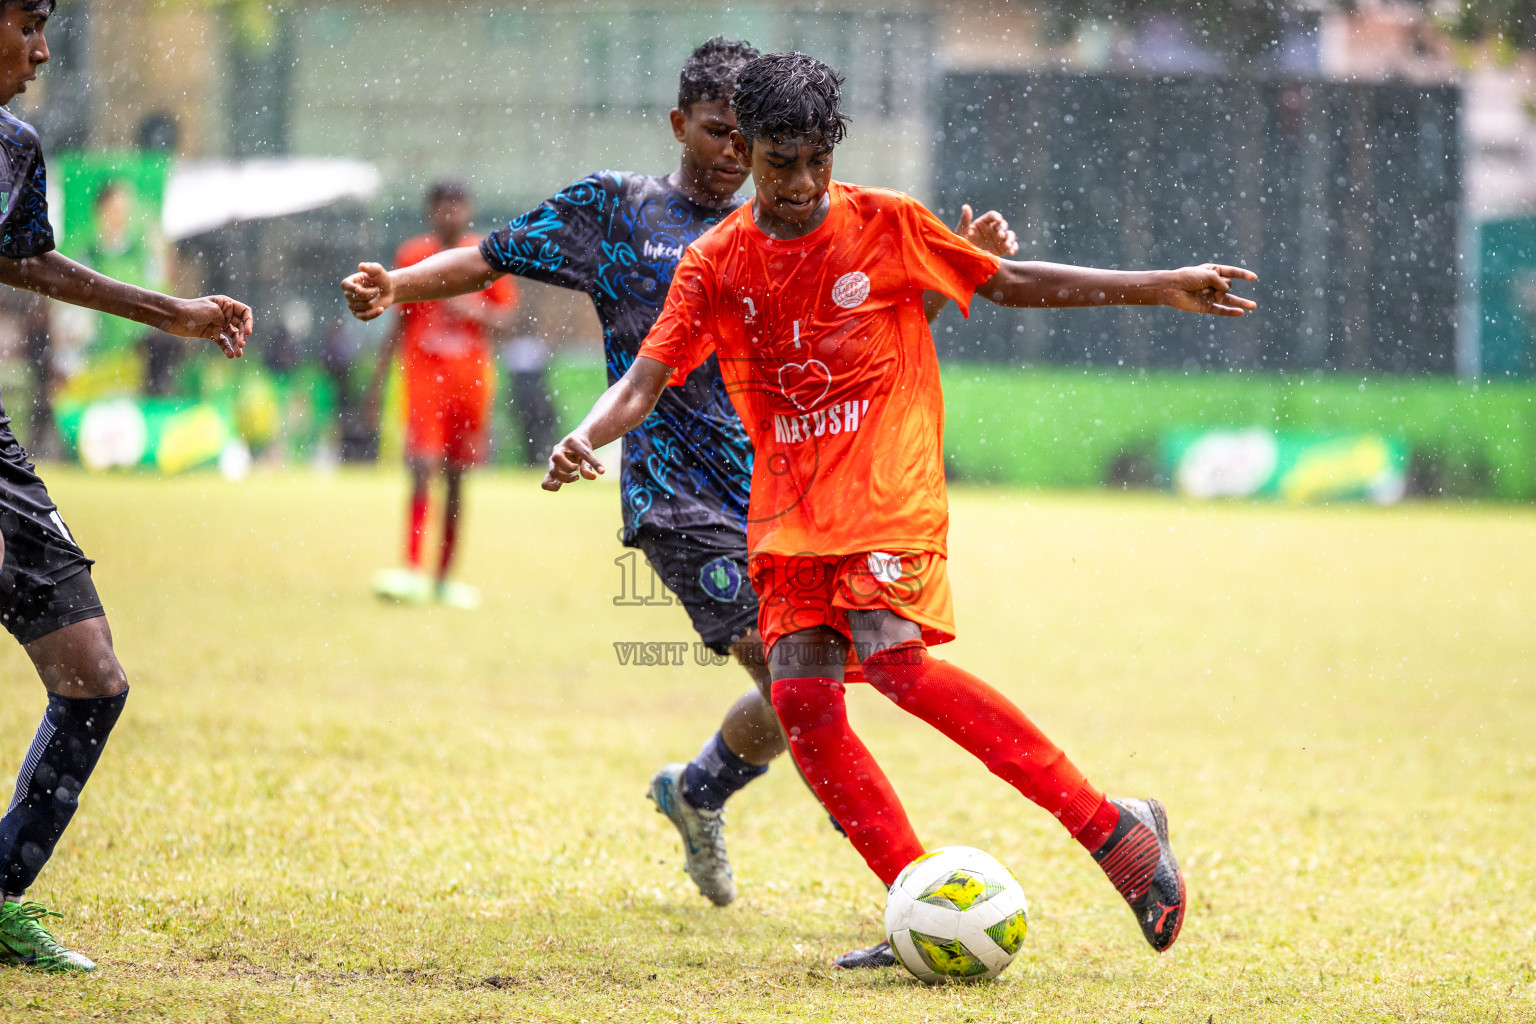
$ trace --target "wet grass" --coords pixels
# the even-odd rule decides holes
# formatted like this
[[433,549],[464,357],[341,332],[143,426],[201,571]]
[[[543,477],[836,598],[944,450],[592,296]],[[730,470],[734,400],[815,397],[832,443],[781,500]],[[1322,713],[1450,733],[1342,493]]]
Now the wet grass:
[[[395,474],[283,475],[247,481],[95,479],[60,469],[46,471],[71,527],[99,560],[96,574],[135,690],[74,826],[32,895],[67,913],[57,932],[102,963],[96,977],[63,980],[0,969],[0,1020],[456,1021],[1070,1021],[1525,1020],[1536,1018],[1536,896],[1530,838],[1536,795],[1536,672],[1532,672],[1536,513],[1509,507],[1291,510],[1265,506],[1187,507],[1172,499],[957,491],[951,565],[962,639],[942,652],[1008,691],[1110,792],[1163,798],[1189,876],[1193,908],[1176,951],[1153,956],[1110,887],[1054,823],[937,736],[864,691],[850,695],[856,722],[892,775],[927,841],[984,846],[1015,869],[1031,898],[1031,936],[999,984],[929,991],[898,972],[834,975],[830,956],[878,937],[882,894],[783,764],[733,802],[730,833],[743,897],[724,912],[707,906],[682,878],[674,833],[641,796],[652,769],[695,752],[746,679],[733,667],[620,667],[614,641],[692,639],[679,607],[618,608],[617,490],[595,485],[548,497],[527,476],[485,476],[473,484],[464,576],[487,594],[479,612],[385,607],[367,595],[369,573],[395,556],[403,484]],[[0,683],[0,766],[14,772],[43,704],[21,650],[6,644]]]

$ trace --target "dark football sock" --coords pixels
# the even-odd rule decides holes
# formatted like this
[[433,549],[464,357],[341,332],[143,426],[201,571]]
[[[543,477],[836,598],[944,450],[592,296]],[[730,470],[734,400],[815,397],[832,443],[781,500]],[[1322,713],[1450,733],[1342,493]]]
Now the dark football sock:
[[127,690],[112,697],[73,698],[51,695],[44,717],[24,762],[10,807],[0,822],[0,892],[14,897],[25,893],[49,858],[77,808],[79,795],[90,776],[127,699]]
[[716,812],[722,808],[730,796],[768,771],[768,765],[754,765],[742,759],[728,748],[721,733],[717,732],[704,746],[699,754],[686,768],[683,775],[683,795],[693,807]]
[[443,580],[447,577],[455,555],[457,536],[457,516],[445,517],[438,569],[438,578]]

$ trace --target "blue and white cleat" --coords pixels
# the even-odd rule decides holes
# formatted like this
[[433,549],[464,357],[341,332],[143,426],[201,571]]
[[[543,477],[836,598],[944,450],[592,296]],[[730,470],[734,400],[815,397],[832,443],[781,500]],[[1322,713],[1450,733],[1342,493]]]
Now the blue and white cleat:
[[653,775],[647,796],[678,830],[683,840],[686,855],[685,870],[703,895],[716,905],[724,907],[736,898],[736,890],[723,836],[724,812],[695,808],[683,796],[682,778],[686,764],[674,763],[665,766]]

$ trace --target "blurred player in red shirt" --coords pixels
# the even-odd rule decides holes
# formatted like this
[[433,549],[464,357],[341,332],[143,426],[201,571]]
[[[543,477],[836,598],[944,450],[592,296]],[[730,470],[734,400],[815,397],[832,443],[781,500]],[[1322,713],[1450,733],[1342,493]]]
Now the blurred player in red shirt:
[[[495,381],[494,363],[489,336],[507,327],[519,297],[511,277],[501,277],[481,292],[445,300],[403,304],[394,330],[382,348],[369,395],[369,405],[376,417],[381,391],[398,348],[403,364],[406,401],[406,458],[412,477],[407,540],[407,571],[381,573],[374,584],[380,595],[398,599],[426,600],[433,595],[454,605],[473,607],[479,600],[473,588],[448,581],[460,524],[463,472],[483,459],[487,450]],[[410,266],[446,250],[477,245],[481,239],[468,231],[474,210],[467,190],[460,182],[440,181],[429,190],[425,212],[432,231],[403,243],[395,257],[396,266]],[[432,478],[440,472],[446,480],[442,541],[433,579],[429,580],[421,565]]]
[[[755,450],[748,522],[749,571],[760,600],[759,623],[772,677],[772,701],[799,768],[875,874],[888,885],[924,851],[890,783],[848,723],[844,703],[845,663],[851,652],[869,683],[905,711],[935,727],[1056,819],[1087,850],[1134,912],[1147,943],[1160,952],[1175,942],[1186,911],[1186,888],[1170,844],[1165,810],[1156,800],[1109,799],[1015,704],[981,680],[927,651],[957,635],[947,573],[948,508],[942,460],[943,405],[936,353],[923,313],[924,292],[938,292],[967,310],[973,295],[1013,308],[1166,305],[1189,312],[1239,317],[1256,305],[1229,292],[1234,281],[1255,279],[1246,269],[1211,264],[1174,270],[1128,272],[998,259],[958,237],[909,195],[832,181],[832,152],[846,132],[838,75],[823,63],[799,53],[765,55],[747,63],[738,74],[732,102],[738,125],[732,145],[753,176],[755,196],[685,251],[660,315],[631,367],[552,454],[544,486],[551,489],[604,471],[592,452],[642,422],[669,381],[675,384],[712,354]],[[838,958],[839,967],[891,966],[896,962],[887,942]]]

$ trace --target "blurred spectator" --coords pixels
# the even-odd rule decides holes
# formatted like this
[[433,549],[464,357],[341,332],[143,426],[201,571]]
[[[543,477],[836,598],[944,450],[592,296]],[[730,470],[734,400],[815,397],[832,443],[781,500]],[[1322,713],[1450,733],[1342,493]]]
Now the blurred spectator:
[[298,366],[305,353],[312,351],[310,339],[313,326],[313,313],[308,303],[301,299],[294,298],[284,305],[277,325],[263,346],[262,353],[264,364],[280,381],[286,382]]
[[548,382],[548,372],[551,356],[548,344],[542,337],[522,332],[503,347],[501,357],[510,379],[509,403],[517,435],[525,445],[524,462],[529,467],[543,467],[556,439],[557,418]]
[[[162,288],[167,278],[168,258],[157,232],[142,222],[136,195],[127,183],[119,180],[109,180],[102,185],[93,199],[94,236],[81,261],[98,272],[141,287]],[[93,347],[96,353],[110,353],[128,350],[136,346],[145,330],[141,325],[113,317],[102,317]]]
[[51,459],[57,457],[60,449],[53,413],[52,396],[59,375],[53,361],[50,303],[39,295],[6,288],[20,306],[20,317],[23,335],[23,352],[30,380],[30,408],[28,416],[28,448],[36,459]]
[[360,343],[347,318],[337,317],[330,320],[321,342],[320,361],[322,369],[336,395],[336,414],[340,432],[340,459],[344,462],[376,462],[378,457],[378,431],[364,399],[352,385],[353,367],[360,348]]
[[186,341],[156,330],[143,334],[139,341],[144,363],[143,395],[157,397],[169,397],[175,393],[177,381],[177,371],[182,363],[186,352]]

